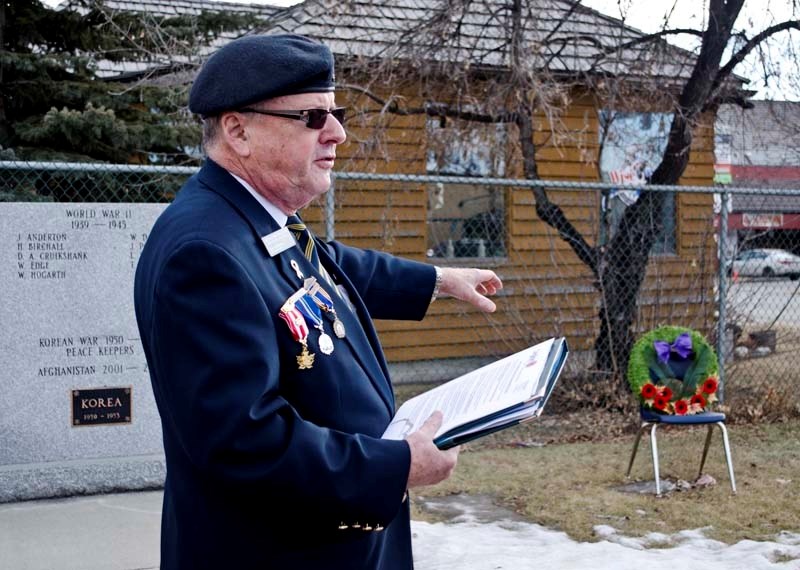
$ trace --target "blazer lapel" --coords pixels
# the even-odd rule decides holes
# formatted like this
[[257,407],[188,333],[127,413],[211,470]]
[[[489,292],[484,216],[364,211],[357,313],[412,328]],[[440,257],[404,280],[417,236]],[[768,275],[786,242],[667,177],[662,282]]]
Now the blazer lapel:
[[272,217],[245,188],[224,169],[208,158],[198,174],[199,181],[210,190],[218,194],[234,206],[252,228],[258,240],[263,236],[279,229],[277,222]]
[[[208,159],[199,174],[201,181],[212,191],[219,194],[237,209],[253,231],[256,242],[261,243],[261,237],[281,229],[276,221],[246,189],[226,171],[212,160]],[[293,289],[297,291],[303,284],[303,278],[299,277],[292,265],[292,261],[300,268],[305,277],[311,276],[310,270],[311,266],[298,247],[291,247],[272,258],[275,264]],[[262,245],[264,257],[269,257],[266,247]]]
[[[394,415],[394,398],[388,379],[388,372],[380,345],[370,321],[369,313],[352,284],[338,268],[335,262],[327,253],[323,247],[316,247],[320,257],[326,268],[334,268],[337,276],[347,289],[351,300],[358,314],[363,315],[364,323],[345,303],[336,292],[330,292],[336,307],[337,314],[345,326],[346,332],[345,340],[350,344],[353,352],[387,407],[390,415]],[[199,181],[212,191],[220,195],[235,207],[251,227],[258,242],[265,235],[280,229],[272,216],[228,172],[208,158],[198,174]],[[274,257],[276,265],[295,290],[302,286],[302,280],[291,265],[293,260],[306,277],[314,276],[326,288],[330,287],[324,279],[305,257],[299,247],[292,247]],[[269,255],[264,247],[264,254]]]
[[[346,306],[346,301],[333,292],[331,294],[338,315],[345,325],[347,340],[384,401],[391,415],[394,415],[394,397],[389,380],[389,375],[382,349],[374,329],[367,309],[354,286],[323,247],[316,247],[321,261],[327,268],[333,268],[329,272],[345,287],[355,311]],[[322,285],[328,287],[327,283],[323,279]],[[355,334],[350,333],[355,330]]]

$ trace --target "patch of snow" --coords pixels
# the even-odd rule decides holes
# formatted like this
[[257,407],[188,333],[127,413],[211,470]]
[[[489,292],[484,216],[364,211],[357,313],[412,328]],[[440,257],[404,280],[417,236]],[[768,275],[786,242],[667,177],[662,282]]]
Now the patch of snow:
[[505,521],[482,523],[471,521],[469,516],[462,516],[459,523],[431,523],[412,521],[415,566],[416,570],[541,570],[569,570],[583,568],[598,570],[674,570],[679,567],[683,570],[800,570],[800,535],[788,532],[779,533],[775,542],[759,542],[746,540],[730,545],[707,538],[704,529],[685,530],[673,535],[653,533],[641,538],[627,537],[608,525],[597,525],[594,530],[600,541],[592,543],[579,543],[569,538],[566,534],[525,522]]

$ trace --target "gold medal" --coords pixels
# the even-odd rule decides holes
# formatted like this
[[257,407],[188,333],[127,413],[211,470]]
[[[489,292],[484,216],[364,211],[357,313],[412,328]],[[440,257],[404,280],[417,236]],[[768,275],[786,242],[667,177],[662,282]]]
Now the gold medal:
[[293,305],[286,303],[281,309],[279,313],[280,317],[286,322],[291,332],[294,339],[302,346],[301,353],[297,358],[298,368],[301,370],[312,368],[314,361],[314,354],[309,352],[307,341],[309,330],[302,313]]
[[298,368],[301,370],[307,369],[311,369],[313,366],[315,355],[309,352],[305,343],[303,343],[302,351],[300,355],[295,358],[297,358]]

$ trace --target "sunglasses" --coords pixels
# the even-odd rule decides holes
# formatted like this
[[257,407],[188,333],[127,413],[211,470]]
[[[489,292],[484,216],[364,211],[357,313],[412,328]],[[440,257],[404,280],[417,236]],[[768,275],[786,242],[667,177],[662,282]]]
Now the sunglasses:
[[244,113],[249,112],[263,115],[281,117],[303,121],[307,128],[318,130],[323,129],[327,121],[328,115],[332,115],[340,124],[344,124],[346,109],[345,107],[338,107],[331,110],[321,109],[311,109],[292,111],[286,110],[272,111],[249,108],[238,109],[238,112]]

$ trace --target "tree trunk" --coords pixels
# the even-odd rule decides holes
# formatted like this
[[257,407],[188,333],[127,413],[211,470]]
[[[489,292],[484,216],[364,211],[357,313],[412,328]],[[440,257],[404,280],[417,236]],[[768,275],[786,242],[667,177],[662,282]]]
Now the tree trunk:
[[[643,191],[636,203],[627,208],[603,260],[598,263],[601,304],[599,313],[600,331],[595,344],[597,369],[600,373],[616,376],[623,380],[635,334],[632,328],[637,312],[639,294],[645,275],[651,249],[663,226],[661,215],[665,202],[672,195],[662,192]],[[708,101],[720,67],[721,58],[729,41],[733,24],[738,16],[743,0],[711,0],[709,7],[709,24],[703,35],[701,50],[690,78],[685,85],[675,108],[666,148],[661,161],[648,182],[652,184],[677,184],[688,164],[693,129],[698,115]]]
[[644,191],[635,204],[627,208],[600,267],[599,282],[601,304],[599,313],[600,331],[595,343],[596,359],[596,368],[603,374],[622,376],[627,363],[634,337],[632,326],[637,313],[638,297],[645,275],[650,251],[662,227],[661,212],[669,195],[663,192],[650,192]]

